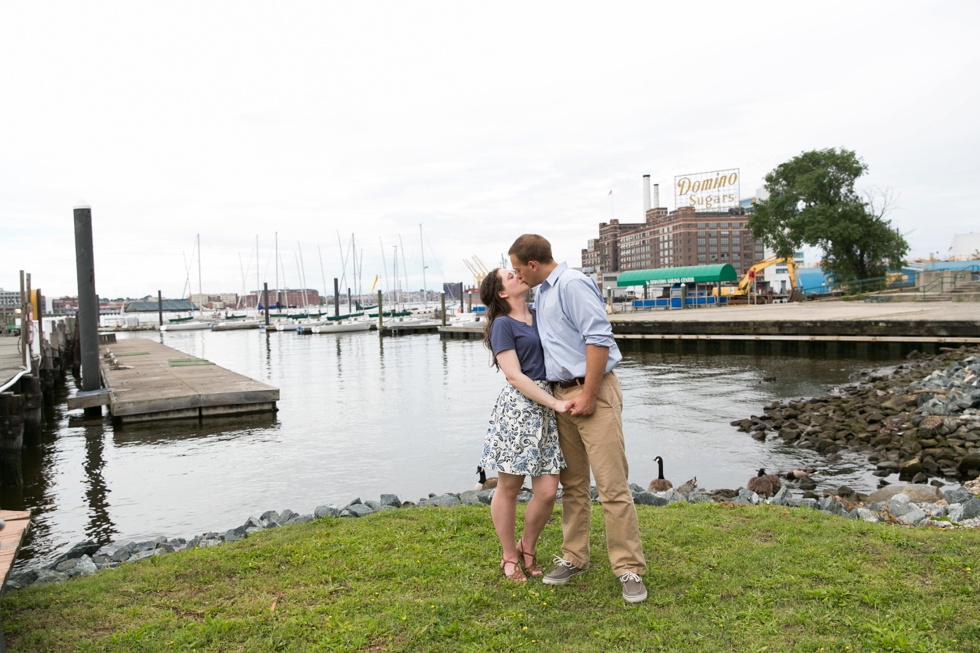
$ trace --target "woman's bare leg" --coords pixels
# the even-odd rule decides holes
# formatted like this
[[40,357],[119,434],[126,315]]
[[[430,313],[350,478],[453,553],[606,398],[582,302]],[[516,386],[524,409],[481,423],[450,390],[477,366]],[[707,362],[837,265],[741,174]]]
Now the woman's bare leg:
[[529,554],[536,551],[537,542],[540,535],[551,516],[556,496],[559,479],[559,474],[545,474],[531,478],[533,497],[525,510],[524,527],[524,532],[521,539],[523,543],[522,550]]
[[503,550],[503,561],[518,561],[518,555],[515,542],[516,501],[524,480],[524,476],[510,474],[498,472],[498,485],[491,502],[491,514],[497,535]]

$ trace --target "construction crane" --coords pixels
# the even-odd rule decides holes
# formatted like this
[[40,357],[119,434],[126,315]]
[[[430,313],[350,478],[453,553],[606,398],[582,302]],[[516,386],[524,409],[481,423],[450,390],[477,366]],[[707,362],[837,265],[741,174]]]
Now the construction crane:
[[480,287],[484,278],[489,274],[489,271],[479,258],[474,255],[471,260],[463,259],[464,264],[474,276],[476,280],[476,288]]

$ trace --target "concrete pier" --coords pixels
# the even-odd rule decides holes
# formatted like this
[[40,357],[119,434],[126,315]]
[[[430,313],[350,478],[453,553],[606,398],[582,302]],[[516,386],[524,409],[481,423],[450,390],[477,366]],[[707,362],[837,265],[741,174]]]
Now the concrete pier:
[[278,389],[147,339],[127,339],[100,346],[100,366],[108,393],[100,401],[108,405],[114,419],[124,423],[179,418],[196,418],[275,411],[280,394]]
[[902,356],[915,349],[929,354],[938,348],[980,343],[980,305],[973,303],[945,302],[925,303],[875,303],[835,301],[621,313],[610,316],[615,336],[621,345],[672,351],[700,350],[760,354],[868,356]]

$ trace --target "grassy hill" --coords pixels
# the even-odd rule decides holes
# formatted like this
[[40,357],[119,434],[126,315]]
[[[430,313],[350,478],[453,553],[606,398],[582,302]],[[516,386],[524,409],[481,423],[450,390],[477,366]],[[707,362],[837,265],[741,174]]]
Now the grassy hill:
[[[359,519],[323,520],[260,532],[242,542],[153,558],[59,585],[28,589],[3,596],[0,615],[10,651],[269,651],[273,650],[462,651],[560,650],[567,651],[980,651],[980,531],[896,527],[844,519],[806,509],[718,504],[676,504],[665,508],[637,507],[650,571],[645,578],[651,596],[645,604],[626,605],[606,559],[601,510],[593,512],[593,568],[566,587],[554,588],[532,581],[523,586],[505,581],[500,572],[498,547],[486,506],[393,510]],[[560,546],[560,506],[539,545],[539,557],[544,563]]]

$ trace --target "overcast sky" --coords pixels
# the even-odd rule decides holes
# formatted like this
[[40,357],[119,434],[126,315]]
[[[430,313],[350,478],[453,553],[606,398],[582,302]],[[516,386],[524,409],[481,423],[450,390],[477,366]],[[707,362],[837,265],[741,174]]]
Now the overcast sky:
[[301,243],[308,286],[321,288],[342,270],[338,241],[355,235],[367,285],[382,269],[382,242],[390,278],[393,246],[404,243],[410,288],[421,288],[420,223],[426,240],[427,286],[471,279],[461,260],[477,254],[491,268],[518,234],[537,231],[551,239],[557,258],[579,266],[581,248],[613,214],[622,221],[642,221],[641,176],[648,173],[661,187],[661,204],[674,209],[672,179],[681,173],[740,168],[742,197],[752,197],[770,169],[805,150],[840,146],[855,150],[871,168],[864,185],[891,188],[900,198],[891,218],[911,243],[913,257],[946,252],[954,233],[979,231],[978,216],[978,3],[822,2],[577,3],[428,2],[286,3],[0,3],[0,288],[16,289],[18,269],[27,269],[47,295],[76,294],[72,207],[82,199],[93,207],[97,290],[104,297],[182,294],[196,235],[201,235],[204,292],[241,292],[244,266],[249,290],[256,286],[255,239],[259,237],[259,276],[273,285],[272,244],[277,231],[287,286],[298,287],[297,250]]

